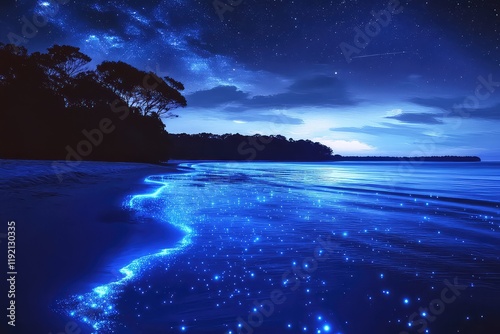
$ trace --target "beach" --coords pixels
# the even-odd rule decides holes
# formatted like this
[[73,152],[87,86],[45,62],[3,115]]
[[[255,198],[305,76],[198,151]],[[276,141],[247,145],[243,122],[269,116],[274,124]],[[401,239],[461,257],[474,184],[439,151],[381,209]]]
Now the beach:
[[[111,281],[123,275],[116,270],[129,263],[131,253],[135,257],[147,254],[157,249],[169,247],[182,238],[182,233],[169,225],[161,224],[152,220],[142,221],[131,211],[123,208],[123,203],[130,194],[153,192],[158,186],[144,184],[144,179],[151,175],[177,172],[176,165],[157,165],[128,163],[83,162],[60,180],[55,174],[50,161],[20,161],[0,160],[0,198],[1,202],[0,219],[2,226],[0,233],[7,233],[7,221],[16,221],[16,253],[17,271],[16,294],[16,328],[8,328],[9,333],[26,333],[35,330],[41,333],[63,333],[66,325],[71,319],[65,315],[54,311],[56,301],[69,295],[84,292],[99,284]],[[6,239],[1,245],[2,254],[7,254]],[[2,285],[2,293],[8,289]],[[6,324],[2,320],[2,329]]]
[[498,333],[499,227],[499,163],[428,163],[414,166],[413,170],[402,169],[400,163],[283,163],[181,162],[164,166],[156,165],[89,162],[63,176],[62,183],[53,173],[50,162],[2,161],[0,175],[3,222],[16,222],[16,329],[8,333],[88,333],[143,333],[147,334],[184,333],[248,334],[253,333],[388,333],[413,334],[425,327],[436,333]]

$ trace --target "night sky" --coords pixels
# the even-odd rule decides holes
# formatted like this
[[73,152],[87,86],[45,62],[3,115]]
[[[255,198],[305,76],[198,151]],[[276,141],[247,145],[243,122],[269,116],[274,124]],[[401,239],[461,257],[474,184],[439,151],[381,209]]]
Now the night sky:
[[[335,153],[354,155],[478,155],[485,159],[500,159],[498,140],[500,130],[500,2],[490,1],[344,1],[297,0],[281,1],[219,0],[219,14],[212,0],[127,1],[7,0],[1,3],[0,40],[26,46],[30,52],[41,51],[54,44],[74,45],[93,58],[92,67],[104,60],[122,60],[142,69],[170,76],[184,83],[189,107],[178,111],[180,118],[164,120],[170,133],[200,133],[280,134],[297,139],[311,139],[331,146]],[[39,31],[30,30],[26,21],[33,22],[35,13]]]

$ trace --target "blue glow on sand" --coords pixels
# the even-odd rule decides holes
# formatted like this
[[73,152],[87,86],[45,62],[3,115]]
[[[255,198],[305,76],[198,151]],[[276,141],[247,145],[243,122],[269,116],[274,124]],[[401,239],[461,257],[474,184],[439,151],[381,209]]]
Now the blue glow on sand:
[[[141,275],[153,265],[158,264],[158,260],[167,260],[172,256],[188,247],[192,243],[193,229],[186,224],[178,214],[175,214],[174,207],[169,208],[173,211],[168,211],[166,204],[164,208],[159,210],[158,206],[149,207],[145,202],[152,199],[157,199],[163,191],[167,190],[169,186],[167,182],[168,179],[162,176],[151,176],[145,179],[145,183],[161,185],[157,190],[150,194],[140,194],[131,196],[124,202],[124,208],[133,210],[139,213],[149,215],[174,226],[186,234],[173,248],[168,248],[162,249],[155,253],[140,257],[134,260],[124,267],[118,270],[123,276],[118,280],[96,287],[90,292],[79,295],[75,295],[65,300],[59,302],[63,312],[71,317],[88,325],[94,329],[93,333],[113,331],[116,326],[114,319],[118,314],[116,307],[116,302],[123,291],[125,285],[137,279],[140,279]],[[160,218],[158,215],[158,210],[163,214]]]

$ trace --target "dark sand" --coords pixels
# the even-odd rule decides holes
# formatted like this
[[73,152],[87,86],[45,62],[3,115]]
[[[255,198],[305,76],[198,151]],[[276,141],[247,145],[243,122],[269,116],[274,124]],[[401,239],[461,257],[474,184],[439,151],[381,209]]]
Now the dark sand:
[[[14,220],[16,224],[16,265],[17,269],[16,296],[16,327],[6,326],[7,298],[1,298],[3,313],[0,333],[9,333],[61,333],[71,318],[54,312],[55,301],[73,294],[84,293],[103,283],[108,283],[122,277],[118,270],[135,258],[172,246],[182,238],[182,233],[168,224],[147,220],[138,219],[134,213],[123,209],[122,204],[128,195],[154,192],[158,186],[144,184],[146,176],[179,172],[175,165],[161,165],[89,162],[80,164],[77,177],[65,177],[60,184],[55,175],[50,175],[49,162],[0,161],[0,209],[1,233],[7,233],[7,222]],[[6,268],[6,240],[2,238],[0,258],[4,258]],[[2,279],[0,295],[7,295],[6,279]],[[41,175],[31,179],[28,175],[30,169]],[[27,171],[20,174],[15,171],[26,167]],[[82,328],[82,333],[86,333],[87,329]]]

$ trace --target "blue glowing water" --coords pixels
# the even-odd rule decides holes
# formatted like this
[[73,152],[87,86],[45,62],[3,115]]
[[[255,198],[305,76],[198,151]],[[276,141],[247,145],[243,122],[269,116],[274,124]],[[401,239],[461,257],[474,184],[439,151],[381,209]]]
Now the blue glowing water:
[[140,214],[175,226],[186,234],[182,240],[150,255],[138,258],[120,270],[123,277],[61,302],[66,312],[79,322],[93,327],[95,333],[254,333],[473,333],[500,332],[497,319],[500,315],[500,222],[499,217],[500,163],[428,163],[412,166],[399,163],[197,163],[183,165],[189,172],[169,175],[151,176],[145,181],[157,187],[149,194],[139,194],[126,199],[125,205]]

